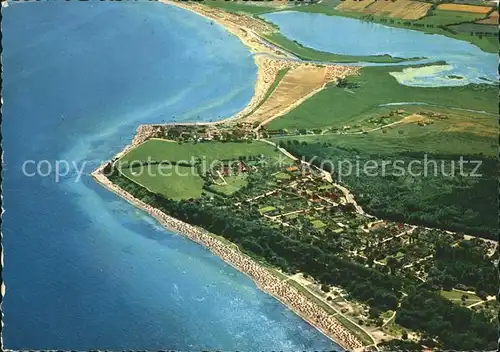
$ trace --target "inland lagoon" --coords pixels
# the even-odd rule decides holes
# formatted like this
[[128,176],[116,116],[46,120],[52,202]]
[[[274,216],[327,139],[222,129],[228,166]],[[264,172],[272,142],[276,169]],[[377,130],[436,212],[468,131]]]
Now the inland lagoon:
[[[39,2],[35,3],[13,3],[3,10],[4,117],[3,122],[4,171],[3,196],[5,212],[3,218],[4,278],[6,289],[3,305],[3,344],[10,349],[164,349],[195,350],[220,348],[226,350],[331,350],[340,348],[276,300],[258,289],[253,282],[202,247],[177,234],[167,232],[148,216],[97,184],[88,174],[130,142],[138,124],[177,121],[207,121],[230,116],[242,109],[252,97],[256,71],[251,55],[237,39],[207,20],[181,9],[154,2]],[[53,168],[58,160],[67,160],[71,166],[58,180]]]
[[[358,56],[379,55],[387,54],[393,57],[410,58],[423,57],[427,59],[392,65],[410,65],[441,62],[445,61],[448,65],[440,65],[418,68],[395,69],[399,72],[393,74],[401,84],[413,86],[449,86],[466,85],[470,83],[489,83],[489,81],[498,81],[498,58],[496,54],[483,52],[477,47],[467,42],[454,39],[439,35],[430,35],[422,32],[400,28],[395,28],[350,18],[311,13],[286,11],[261,15],[261,17],[279,26],[280,32],[289,39],[295,40],[301,45],[322,51],[338,54]],[[366,66],[389,65],[389,64],[362,63]]]

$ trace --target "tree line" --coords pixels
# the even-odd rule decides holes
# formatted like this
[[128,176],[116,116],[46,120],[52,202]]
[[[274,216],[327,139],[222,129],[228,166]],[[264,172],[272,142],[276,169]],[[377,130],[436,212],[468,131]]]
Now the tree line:
[[[422,341],[428,347],[441,347],[446,349],[465,350],[493,350],[497,345],[497,330],[495,324],[490,323],[483,312],[475,313],[468,309],[455,304],[438,294],[425,289],[419,288],[411,292],[403,301],[396,315],[396,323],[407,328],[419,331],[424,335]],[[435,339],[440,342],[436,346]]]
[[[352,148],[343,148],[324,143],[309,143],[288,140],[287,142],[280,141],[280,145],[297,157],[312,161],[312,164],[323,168],[352,190],[358,202],[368,213],[397,222],[403,222],[467,233],[489,239],[497,239],[498,217],[498,197],[494,190],[498,189],[497,180],[498,160],[481,155],[471,155],[470,158],[481,162],[480,177],[464,176],[457,174],[449,176],[449,169],[425,176],[412,176],[408,174],[396,177],[389,166],[385,174],[374,177],[360,173],[343,176],[340,180],[338,170],[333,170],[339,161],[350,161],[353,166],[358,162],[362,165],[369,160],[375,160],[379,166],[384,161],[402,160],[406,166],[414,160],[423,160],[426,154],[429,160],[442,161],[447,167],[457,160],[457,156],[416,152],[404,152],[387,155],[372,154]],[[464,164],[464,174],[471,174],[475,166],[471,164]]]
[[254,256],[262,258],[270,264],[276,266],[289,273],[303,272],[318,279],[322,284],[341,286],[354,298],[367,303],[382,310],[395,309],[401,296],[401,291],[403,283],[399,278],[387,275],[375,269],[366,267],[339,255],[340,249],[326,239],[316,239],[295,229],[279,229],[271,228],[261,220],[259,215],[247,210],[238,212],[231,206],[218,206],[217,202],[224,202],[224,199],[214,199],[212,203],[203,203],[198,199],[175,201],[157,193],[153,193],[122,176],[117,169],[113,169],[109,177],[111,181],[136,197],[172,216],[188,223],[202,227],[211,232],[223,236]]
[[[412,281],[358,264],[343,256],[341,250],[327,239],[315,238],[290,228],[272,228],[265,224],[255,210],[250,208],[239,211],[228,204],[224,198],[216,198],[210,203],[197,199],[175,201],[160,194],[151,192],[128,179],[110,164],[106,166],[111,181],[144,202],[176,218],[219,235],[238,245],[241,250],[289,273],[301,272],[317,279],[323,285],[331,285],[343,287],[351,297],[381,311],[399,309],[395,321],[402,326],[422,332],[424,336],[424,343],[428,346],[437,338],[439,347],[450,349],[488,349],[495,343],[496,335],[495,326],[487,321],[483,313],[475,313],[452,303],[439,295]],[[418,348],[413,344],[399,341],[399,345]],[[402,290],[410,293],[403,299]],[[398,303],[402,299],[402,306],[398,309]]]

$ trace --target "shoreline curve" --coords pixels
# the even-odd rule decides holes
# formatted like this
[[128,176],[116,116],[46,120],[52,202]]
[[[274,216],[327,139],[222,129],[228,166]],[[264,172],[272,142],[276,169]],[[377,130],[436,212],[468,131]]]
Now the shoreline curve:
[[[168,215],[136,198],[110,181],[102,171],[109,162],[100,166],[90,174],[101,185],[151,216],[165,228],[180,234],[193,241],[205,247],[222,260],[250,278],[262,292],[270,295],[338,345],[347,350],[361,350],[364,346],[362,342],[333,316],[298,290],[277,277],[262,265],[232,246],[227,245],[205,230],[189,224]],[[197,4],[186,4],[168,0],[158,0],[162,3],[178,7],[206,18],[216,23],[231,34],[235,35],[253,54],[253,60],[257,67],[257,77],[252,98],[248,104],[233,116],[212,122],[194,122],[181,124],[208,125],[216,125],[225,123],[245,116],[261,103],[268,90],[272,85],[279,71],[284,68],[295,68],[301,66],[326,66],[332,68],[324,73],[333,79],[337,78],[333,72],[338,68],[344,66],[338,64],[320,65],[312,63],[290,61],[286,53],[267,46],[261,42],[252,30],[241,25],[237,25],[233,22],[211,17],[201,11],[196,11]],[[111,162],[118,159],[148,139],[153,125],[143,124],[138,127],[137,132],[132,142],[113,157]],[[315,90],[313,95],[325,88],[324,84],[321,89]],[[265,57],[262,53],[269,54],[273,57]],[[348,72],[357,70],[351,66]]]
[[[198,244],[203,246],[226,263],[250,278],[261,291],[270,295],[338,345],[347,350],[359,350],[364,347],[363,343],[340,323],[335,317],[331,315],[295,288],[271,273],[263,266],[239,250],[236,245],[232,246],[226,244],[205,230],[177,219],[143,202],[110,181],[103,172],[104,167],[109,163],[105,163],[90,174],[96,182],[154,218],[160,224],[165,228],[180,234]],[[133,143],[123,150],[128,150],[133,147]]]

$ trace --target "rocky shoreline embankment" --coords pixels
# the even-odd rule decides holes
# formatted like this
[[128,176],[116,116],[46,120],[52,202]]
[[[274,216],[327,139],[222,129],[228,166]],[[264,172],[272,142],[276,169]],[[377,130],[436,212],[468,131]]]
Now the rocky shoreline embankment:
[[[104,164],[92,173],[93,178],[108,189],[144,211],[155,218],[159,223],[169,230],[177,232],[197,243],[204,246],[227,263],[248,276],[265,292],[273,296],[324,334],[343,347],[350,350],[362,348],[363,345],[359,339],[341,325],[339,321],[314,302],[309,299],[293,286],[274,275],[268,270],[232,246],[226,244],[204,230],[174,218],[134,197],[130,194],[111,182],[103,173]],[[125,148],[123,152],[130,150],[137,142],[136,137],[132,144]]]

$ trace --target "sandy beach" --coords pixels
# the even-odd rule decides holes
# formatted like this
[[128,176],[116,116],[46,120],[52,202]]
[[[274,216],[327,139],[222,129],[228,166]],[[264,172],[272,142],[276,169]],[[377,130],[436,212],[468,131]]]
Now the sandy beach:
[[[325,68],[326,73],[324,79],[324,84],[357,72],[360,67],[352,66],[345,66],[334,64],[322,65],[305,62],[295,61],[289,60],[290,54],[278,48],[265,44],[265,41],[258,36],[262,33],[268,33],[277,31],[274,27],[267,23],[258,19],[243,15],[231,13],[215,8],[193,2],[180,2],[168,0],[160,0],[160,2],[187,10],[212,21],[225,29],[225,30],[234,35],[253,53],[253,60],[257,67],[257,77],[252,98],[245,108],[233,116],[214,122],[200,124],[219,124],[244,117],[254,110],[262,101],[275,80],[279,71],[287,67],[291,71],[298,68],[315,70],[313,69]],[[313,94],[307,95],[310,97],[322,89],[316,89]],[[295,103],[292,108],[296,106]],[[302,98],[299,105],[303,100]]]
[[348,350],[359,349],[363,347],[361,341],[346,329],[331,315],[292,286],[274,275],[264,267],[260,265],[234,247],[226,244],[204,230],[174,218],[132,196],[132,195],[114,184],[103,174],[104,164],[91,174],[97,182],[135,206],[141,209],[153,217],[163,226],[167,229],[181,234],[193,241],[204,246],[231,266],[250,277],[260,289],[274,297],[339,345]]

